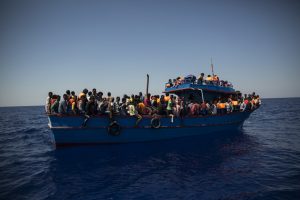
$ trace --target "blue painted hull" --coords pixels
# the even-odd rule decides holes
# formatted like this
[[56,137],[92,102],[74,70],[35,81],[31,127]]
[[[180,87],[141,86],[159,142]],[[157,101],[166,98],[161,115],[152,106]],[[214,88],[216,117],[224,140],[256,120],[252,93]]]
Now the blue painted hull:
[[56,145],[88,144],[113,143],[119,143],[140,142],[160,140],[199,135],[212,133],[213,132],[220,132],[240,130],[245,120],[250,116],[251,112],[237,112],[232,114],[202,117],[196,117],[174,118],[173,123],[171,118],[163,117],[165,118],[160,118],[161,124],[161,128],[151,128],[151,118],[144,117],[137,127],[135,126],[136,118],[132,117],[115,117],[115,119],[119,124],[121,128],[121,133],[117,137],[108,133],[109,118],[105,116],[101,116],[91,117],[88,121],[85,127],[81,127],[85,117],[79,116],[61,116],[49,115],[49,125],[54,135]]

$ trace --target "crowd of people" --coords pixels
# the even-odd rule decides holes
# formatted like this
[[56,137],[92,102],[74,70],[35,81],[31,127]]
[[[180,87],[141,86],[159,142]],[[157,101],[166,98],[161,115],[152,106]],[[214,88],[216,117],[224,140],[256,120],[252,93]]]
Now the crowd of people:
[[217,75],[207,75],[206,77],[204,73],[201,73],[199,77],[197,78],[193,75],[189,75],[185,77],[178,77],[175,79],[169,79],[168,83],[166,83],[166,87],[176,87],[181,84],[186,83],[198,84],[202,85],[204,84],[209,85],[213,85],[225,87],[233,87],[231,83],[227,81],[222,80],[221,81]]
[[122,98],[118,97],[114,98],[109,91],[105,97],[102,92],[97,92],[96,88],[91,91],[85,89],[77,96],[74,91],[67,90],[65,94],[61,97],[50,92],[47,97],[45,109],[48,114],[79,115],[91,116],[96,115],[107,115],[111,118],[116,115],[127,116],[134,116],[138,118],[137,123],[141,120],[143,115],[158,116],[167,116],[176,117],[225,114],[233,112],[242,112],[255,109],[260,106],[261,102],[260,97],[254,93],[252,94],[242,96],[241,94],[237,95],[231,95],[224,98],[219,97],[212,101],[206,102],[201,102],[196,100],[192,96],[186,99],[183,97],[178,97],[167,93],[161,96],[148,94],[144,96],[141,91],[138,95],[130,95],[132,96],[124,95]]

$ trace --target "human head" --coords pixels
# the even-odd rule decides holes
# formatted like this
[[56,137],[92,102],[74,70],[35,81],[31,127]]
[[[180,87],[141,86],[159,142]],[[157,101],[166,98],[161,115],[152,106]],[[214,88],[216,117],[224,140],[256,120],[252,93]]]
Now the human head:
[[68,99],[68,95],[66,94],[64,94],[63,97],[64,100],[67,100]]
[[86,89],[83,89],[83,93],[86,94],[88,93],[88,89],[84,88]]
[[89,96],[92,96],[92,92],[90,90],[88,93]]
[[66,94],[70,96],[70,90],[66,90]]
[[49,92],[48,95],[50,98],[54,95],[53,94],[52,92]]
[[96,99],[95,98],[92,94],[89,100],[92,102]]
[[94,88],[93,87],[92,92],[95,96],[97,93],[96,89]]
[[111,92],[108,92],[107,95],[109,97],[111,97]]
[[120,97],[118,95],[116,98],[117,103],[118,102],[120,101]]
[[71,95],[74,96],[75,96],[75,92],[73,91],[71,91]]

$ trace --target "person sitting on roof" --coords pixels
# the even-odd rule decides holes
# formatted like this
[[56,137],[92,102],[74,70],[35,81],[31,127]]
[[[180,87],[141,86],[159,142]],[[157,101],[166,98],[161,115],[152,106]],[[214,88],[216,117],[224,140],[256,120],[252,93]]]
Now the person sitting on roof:
[[217,85],[218,87],[219,83],[219,77],[216,75],[213,76],[213,81],[214,85]]
[[211,76],[212,75],[208,75],[206,78],[206,84],[212,84],[213,82],[212,83],[213,79]]
[[172,79],[169,79],[168,83],[166,83],[166,88],[173,87],[173,84]]
[[65,94],[63,96],[63,100],[60,102],[58,111],[59,111],[60,114],[67,114],[68,112],[68,99],[69,101],[68,96],[69,95]]
[[179,77],[177,77],[175,83],[174,87],[175,86],[177,86],[182,84],[183,82],[183,78]]
[[201,84],[202,86],[204,79],[204,73],[201,73],[198,79],[197,80],[197,84]]

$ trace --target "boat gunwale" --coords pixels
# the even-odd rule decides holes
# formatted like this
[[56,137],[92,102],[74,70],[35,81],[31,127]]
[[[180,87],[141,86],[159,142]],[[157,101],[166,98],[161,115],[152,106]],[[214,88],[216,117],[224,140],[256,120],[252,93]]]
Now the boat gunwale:
[[[174,126],[160,126],[160,128],[158,129],[165,128],[163,129],[170,128],[188,128],[203,127],[220,126],[236,124],[238,124],[244,121],[245,120],[238,120],[240,121],[236,121],[219,124],[198,124],[192,125]],[[49,125],[51,124],[48,124],[49,128],[53,130],[61,129],[66,130],[73,130],[84,129],[82,130],[91,129],[106,129],[109,127],[107,126],[99,126],[87,127],[89,126],[84,127],[80,126],[81,127],[74,127],[60,126],[54,127]],[[156,129],[151,126],[121,126],[121,128],[130,129]]]
[[[184,119],[193,118],[203,118],[216,117],[240,114],[241,113],[250,113],[254,112],[257,108],[256,109],[248,111],[241,112],[239,111],[228,113],[223,114],[207,115],[197,115],[195,116],[189,115],[182,117],[178,117],[174,116],[174,118]],[[81,115],[77,114],[76,115],[70,114],[72,115],[64,114],[45,114],[49,117],[53,116],[62,118],[65,117],[85,117],[85,115]],[[98,118],[105,118],[109,117],[108,115],[98,114],[96,115],[92,115],[89,117]],[[126,116],[122,115],[115,115],[112,117],[125,118],[135,118],[135,116],[131,116],[127,115]],[[170,116],[162,116],[158,115],[158,117],[159,119],[166,118],[168,119],[172,117]],[[155,118],[151,115],[142,115],[143,118]]]

